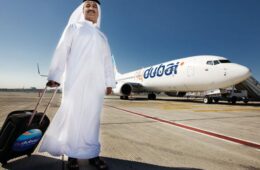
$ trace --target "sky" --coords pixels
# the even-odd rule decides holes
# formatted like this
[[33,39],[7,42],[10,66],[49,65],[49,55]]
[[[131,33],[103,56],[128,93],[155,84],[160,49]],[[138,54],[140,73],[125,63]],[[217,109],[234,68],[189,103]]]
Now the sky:
[[[200,55],[216,55],[225,57],[235,63],[241,64],[250,68],[255,78],[260,82],[260,0],[144,0],[101,0],[102,6],[102,13],[101,30],[105,33],[108,38],[112,52],[115,57],[118,71],[124,73],[145,67],[175,59],[191,56]],[[47,74],[53,53],[60,37],[71,13],[82,2],[78,0],[27,0],[23,1],[19,0],[0,0],[0,88],[28,88],[32,87],[43,88],[46,82],[46,78],[38,76],[36,63],[40,63],[41,74]]]

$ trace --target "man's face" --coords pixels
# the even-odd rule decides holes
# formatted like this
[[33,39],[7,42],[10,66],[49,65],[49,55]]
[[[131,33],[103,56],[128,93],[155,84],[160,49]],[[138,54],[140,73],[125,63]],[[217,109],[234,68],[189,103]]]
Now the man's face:
[[96,2],[92,1],[85,1],[83,9],[83,11],[85,19],[90,21],[94,23],[96,23],[99,15],[98,8],[98,4]]

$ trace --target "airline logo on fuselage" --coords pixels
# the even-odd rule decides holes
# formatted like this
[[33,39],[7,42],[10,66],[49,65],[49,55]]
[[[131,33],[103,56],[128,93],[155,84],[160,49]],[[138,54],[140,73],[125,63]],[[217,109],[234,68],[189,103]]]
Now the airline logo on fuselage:
[[162,64],[154,68],[155,67],[151,67],[145,70],[144,73],[144,79],[152,78],[156,77],[160,77],[164,75],[168,76],[172,75],[176,75],[177,73],[178,68],[179,64],[179,62],[175,63],[177,64],[172,63],[165,65],[166,64]]

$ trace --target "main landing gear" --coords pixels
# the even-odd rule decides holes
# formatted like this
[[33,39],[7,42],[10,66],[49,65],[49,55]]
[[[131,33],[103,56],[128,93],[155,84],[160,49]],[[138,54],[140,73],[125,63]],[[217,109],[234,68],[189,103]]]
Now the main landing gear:
[[120,96],[120,99],[124,100],[128,100],[130,98],[127,96]]
[[150,93],[149,95],[148,93],[148,100],[156,100],[156,95],[154,93]]

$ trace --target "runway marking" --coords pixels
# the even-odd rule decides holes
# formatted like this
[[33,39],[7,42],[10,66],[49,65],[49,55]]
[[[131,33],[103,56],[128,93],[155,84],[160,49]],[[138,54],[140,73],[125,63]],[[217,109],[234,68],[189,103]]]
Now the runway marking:
[[213,132],[207,131],[202,129],[196,128],[182,124],[173,122],[171,121],[166,120],[155,117],[150,116],[142,113],[139,113],[128,110],[113,106],[109,105],[104,105],[118,110],[119,110],[130,113],[136,115],[144,117],[150,119],[160,122],[172,125],[185,129],[192,131],[209,136],[213,137],[227,141],[247,146],[258,149],[260,149],[260,144],[249,141],[244,140],[232,137],[227,136]]

